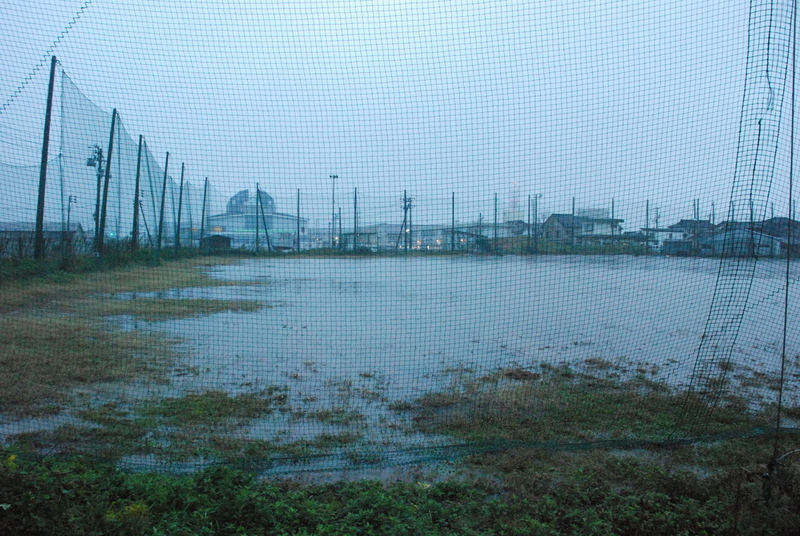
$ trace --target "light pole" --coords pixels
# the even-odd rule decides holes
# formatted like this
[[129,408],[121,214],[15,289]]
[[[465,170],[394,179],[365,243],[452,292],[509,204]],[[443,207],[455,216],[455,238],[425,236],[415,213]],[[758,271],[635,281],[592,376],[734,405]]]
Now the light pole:
[[338,177],[338,175],[332,174],[328,176],[332,181],[332,216],[331,223],[330,242],[330,246],[333,250],[334,246],[334,237],[336,216],[335,201],[335,181]]

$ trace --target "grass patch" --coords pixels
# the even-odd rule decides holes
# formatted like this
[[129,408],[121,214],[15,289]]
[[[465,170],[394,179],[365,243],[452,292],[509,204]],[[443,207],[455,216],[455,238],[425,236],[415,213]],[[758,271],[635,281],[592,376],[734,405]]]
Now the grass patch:
[[426,433],[447,434],[468,440],[578,443],[613,440],[661,440],[680,423],[685,402],[694,411],[703,414],[707,419],[704,430],[709,433],[722,433],[768,426],[768,417],[748,413],[744,401],[730,397],[712,409],[703,398],[669,390],[663,385],[642,378],[620,381],[576,374],[563,368],[543,368],[543,374],[524,375],[502,371],[494,381],[473,382],[448,391],[428,393],[417,400],[412,411],[416,428]]
[[4,412],[20,415],[34,415],[49,411],[69,400],[69,388],[94,383],[153,378],[158,374],[174,355],[168,340],[163,336],[135,331],[121,331],[106,323],[80,316],[38,311],[25,311],[16,314],[0,316],[0,389],[0,405]]
[[212,257],[177,260],[157,266],[134,264],[111,270],[87,274],[59,272],[45,273],[40,276],[3,282],[0,288],[0,387],[0,405],[5,413],[21,416],[57,412],[69,401],[71,388],[102,382],[119,382],[134,379],[155,380],[175,356],[174,342],[161,335],[134,331],[125,331],[105,317],[131,315],[148,320],[159,320],[228,311],[252,311],[264,305],[257,302],[244,300],[177,299],[142,298],[121,300],[112,298],[115,292],[152,292],[178,288],[240,284],[214,280],[198,269],[213,264],[235,262],[237,259]]
[[260,302],[249,300],[234,300],[191,298],[152,298],[120,299],[104,297],[96,297],[83,300],[74,300],[64,307],[72,311],[87,315],[108,316],[130,315],[148,321],[156,321],[168,319],[184,318],[230,311],[237,312],[253,312],[266,306]]
[[219,286],[233,286],[242,284],[212,279],[208,274],[201,272],[199,268],[238,262],[236,258],[199,257],[173,261],[154,266],[137,264],[125,266],[112,270],[88,274],[75,274],[59,272],[29,279],[4,282],[0,288],[0,313],[35,307],[51,307],[61,305],[67,307],[72,300],[98,294],[111,294],[125,292],[154,292],[180,288]]
[[188,394],[181,397],[164,399],[159,403],[143,410],[144,415],[156,417],[166,424],[183,427],[199,426],[214,427],[226,424],[240,425],[254,419],[268,415],[278,407],[282,407],[286,404],[287,396],[284,388],[273,388],[257,393],[243,393],[233,396],[221,391],[208,391],[198,394]]
[[[436,482],[426,482],[423,475],[390,483],[364,480],[321,485],[304,485],[292,480],[264,480],[244,471],[215,466],[191,475],[127,474],[106,465],[74,461],[29,462],[9,451],[0,452],[0,519],[8,534],[74,535],[93,534],[422,534],[507,535],[603,534],[667,536],[687,534],[786,535],[800,532],[800,465],[789,459],[773,475],[774,485],[767,501],[764,480],[741,468],[708,476],[666,466],[649,459],[609,453],[571,453],[529,454],[528,462],[488,478],[477,474]],[[760,469],[751,463],[752,473]]]

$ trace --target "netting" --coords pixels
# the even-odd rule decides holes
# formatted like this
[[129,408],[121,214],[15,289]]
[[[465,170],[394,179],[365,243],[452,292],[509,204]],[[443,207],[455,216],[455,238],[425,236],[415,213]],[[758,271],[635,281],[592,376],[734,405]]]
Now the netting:
[[[592,3],[475,2],[214,4],[199,2],[162,9],[125,3],[75,4],[71,13],[17,5],[4,38],[2,89],[9,96],[0,112],[0,315],[0,433],[4,442],[43,453],[111,458],[126,467],[180,469],[227,462],[278,471],[415,463],[519,446],[553,449],[691,441],[795,430],[798,405],[796,302],[791,299],[800,235],[792,196],[795,2],[756,0],[725,6],[609,1]],[[22,284],[11,276],[36,261],[70,272],[106,268],[74,279],[47,278]],[[47,93],[53,96],[48,152],[40,165]],[[50,81],[41,52],[58,56]]]

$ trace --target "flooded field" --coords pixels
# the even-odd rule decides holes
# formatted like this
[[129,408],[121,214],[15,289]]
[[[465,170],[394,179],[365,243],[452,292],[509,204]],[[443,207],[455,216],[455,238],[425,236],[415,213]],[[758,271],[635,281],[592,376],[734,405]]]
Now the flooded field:
[[[203,289],[202,296],[262,300],[270,306],[255,313],[225,313],[196,318],[156,323],[152,326],[183,338],[192,354],[186,365],[204,372],[182,382],[235,390],[245,382],[286,383],[296,392],[317,393],[327,385],[347,380],[380,389],[388,399],[407,400],[446,385],[457,374],[485,375],[507,367],[536,368],[542,363],[580,365],[589,358],[647,369],[655,378],[678,385],[688,380],[711,303],[719,260],[703,259],[567,256],[528,258],[292,259],[248,261],[214,271],[214,277],[245,282],[244,286]],[[771,373],[777,365],[783,325],[783,283],[785,263],[760,263],[734,355],[737,365]],[[799,350],[796,326],[790,326],[789,353],[795,356]],[[797,319],[800,307],[791,301],[789,319]],[[174,293],[177,298],[198,294],[190,289]]]
[[[161,332],[179,340],[181,354],[163,382],[101,385],[78,393],[79,402],[107,412],[91,421],[144,427],[131,441],[139,446],[122,456],[122,463],[151,465],[161,458],[191,465],[226,452],[241,457],[269,455],[273,468],[303,458],[305,467],[330,464],[330,455],[362,464],[413,458],[413,449],[452,445],[454,439],[419,430],[409,409],[426,396],[463,393],[482,383],[537,378],[546,370],[622,379],[638,379],[680,387],[689,383],[714,290],[719,260],[616,256],[546,256],[530,258],[501,257],[262,259],[209,268],[214,278],[237,282],[236,286],[179,289],[156,294],[162,299],[254,300],[262,305],[256,310],[232,311],[161,321],[121,318],[127,329]],[[768,381],[778,375],[783,333],[785,262],[760,261],[734,351],[730,376],[762,403],[775,398]],[[59,430],[88,418],[77,409],[42,419],[4,423],[5,433],[40,429]],[[787,335],[790,386],[796,383],[800,305],[793,299],[789,305],[790,330]],[[118,299],[146,299],[154,294],[117,294]],[[796,390],[791,388],[786,399],[796,404]]]

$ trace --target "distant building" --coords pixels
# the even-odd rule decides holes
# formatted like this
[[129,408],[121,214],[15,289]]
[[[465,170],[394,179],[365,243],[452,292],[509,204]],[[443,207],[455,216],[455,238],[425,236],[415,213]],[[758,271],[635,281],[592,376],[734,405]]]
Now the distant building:
[[715,226],[708,220],[690,220],[682,219],[678,223],[668,226],[669,238],[665,238],[661,244],[661,252],[667,255],[714,255]]
[[[83,254],[91,250],[91,244],[81,225],[77,223],[71,223],[68,230],[62,223],[44,222],[43,227],[45,249],[46,255]],[[33,257],[34,253],[35,229],[35,223],[25,222],[0,222],[0,258],[22,257]]]
[[732,229],[718,234],[714,237],[714,253],[727,257],[776,257],[781,255],[784,250],[785,240],[747,229]]
[[293,250],[298,248],[298,225],[300,249],[308,249],[307,219],[288,214],[277,212],[274,199],[264,191],[260,191],[258,198],[248,190],[242,190],[230,198],[227,204],[225,213],[207,217],[205,233],[218,235],[230,238],[232,248],[255,249],[257,244],[259,249]]
[[569,214],[551,214],[541,226],[542,237],[546,240],[557,244],[568,245],[598,245],[614,243],[618,243],[623,239],[622,219],[605,217],[605,214],[598,211],[590,216],[581,216]]
[[793,256],[800,254],[800,222],[784,217],[775,217],[767,220],[754,222],[728,221],[717,224],[714,244],[715,254],[729,256],[756,257],[785,256],[787,252]]
[[647,244],[652,251],[663,252],[663,245],[666,240],[673,240],[677,238],[678,233],[675,232],[667,228],[642,228],[641,231],[646,238]]

